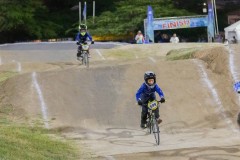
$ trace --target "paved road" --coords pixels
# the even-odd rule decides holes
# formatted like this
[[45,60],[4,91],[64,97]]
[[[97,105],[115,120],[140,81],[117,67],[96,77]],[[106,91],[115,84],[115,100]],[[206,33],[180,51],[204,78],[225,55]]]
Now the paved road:
[[[76,48],[77,48],[76,42],[72,41],[66,41],[64,42],[41,42],[31,43],[33,42],[27,43],[22,43],[4,44],[0,45],[0,50],[37,50],[73,50]],[[112,48],[117,46],[126,45],[127,43],[109,42],[95,42],[95,44],[91,45],[91,48],[94,49],[107,49]]]
[[[67,42],[52,42],[30,43],[24,43],[6,44],[0,45],[0,60],[1,64],[4,64],[13,62],[71,62],[76,60],[76,58],[77,46],[75,42],[71,41]],[[127,45],[127,43],[107,42],[95,42],[95,44],[91,45],[91,53],[96,54],[97,54],[98,56],[94,59],[93,60],[101,59],[101,57],[98,57],[99,53],[98,49],[106,49],[113,48],[118,46]]]

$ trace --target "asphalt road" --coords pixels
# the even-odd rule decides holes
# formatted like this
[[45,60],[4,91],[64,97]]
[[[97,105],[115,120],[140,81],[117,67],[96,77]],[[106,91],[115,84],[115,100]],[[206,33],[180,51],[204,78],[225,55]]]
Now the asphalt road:
[[[3,64],[15,62],[66,62],[75,61],[76,59],[77,47],[76,42],[72,41],[67,41],[65,42],[51,42],[29,43],[20,43],[6,44],[0,45],[0,64]],[[92,53],[95,54],[96,50],[99,49],[108,49],[113,48],[117,46],[127,45],[127,43],[107,42],[95,42],[95,44],[92,44],[90,47]]]
[[[76,42],[74,41],[65,41],[61,42],[38,42],[32,43],[34,42],[26,43],[20,43],[4,44],[0,45],[0,50],[38,50],[73,50],[77,48]],[[112,48],[118,46],[125,45],[128,43],[110,42],[96,42],[90,47],[93,49],[107,49]]]

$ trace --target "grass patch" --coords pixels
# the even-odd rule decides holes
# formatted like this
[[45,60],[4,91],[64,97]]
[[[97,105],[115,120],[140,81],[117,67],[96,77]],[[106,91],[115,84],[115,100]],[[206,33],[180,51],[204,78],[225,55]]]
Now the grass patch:
[[104,52],[105,52],[104,56],[107,58],[111,58],[124,59],[131,59],[135,58],[135,57],[134,53],[131,52],[127,50],[113,49],[109,50],[105,50]]
[[[69,141],[57,139],[58,132],[54,132],[38,127],[31,127],[25,124],[20,124],[12,121],[10,116],[14,116],[13,111],[14,113],[14,108],[11,104],[5,105],[2,102],[2,98],[0,98],[1,101],[0,106],[0,160],[66,160],[79,159],[77,152],[77,148]],[[16,75],[16,72],[0,72],[0,88],[4,82],[8,79]]]
[[77,158],[76,150],[70,143],[59,141],[61,140],[54,139],[47,135],[49,131],[39,128],[32,128],[24,126],[19,126],[10,123],[9,125],[0,125],[1,129],[0,134],[0,159],[23,160],[30,160],[34,159],[41,160],[64,160],[69,159],[69,160]]
[[199,48],[184,48],[182,49],[172,50],[168,52],[166,57],[168,61],[169,60],[176,60],[189,59],[194,58],[194,54],[201,49]]
[[1,84],[6,80],[18,74],[17,72],[3,71],[5,72],[0,72],[0,84]]

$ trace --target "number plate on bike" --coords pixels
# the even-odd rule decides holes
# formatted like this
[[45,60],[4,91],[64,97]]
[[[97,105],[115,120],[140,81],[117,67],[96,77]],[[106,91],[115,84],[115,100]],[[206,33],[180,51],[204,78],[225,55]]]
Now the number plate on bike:
[[89,46],[87,45],[83,45],[82,48],[84,50],[88,50],[89,48]]
[[155,100],[153,101],[149,101],[148,104],[148,108],[152,110],[156,110],[158,106],[158,102]]

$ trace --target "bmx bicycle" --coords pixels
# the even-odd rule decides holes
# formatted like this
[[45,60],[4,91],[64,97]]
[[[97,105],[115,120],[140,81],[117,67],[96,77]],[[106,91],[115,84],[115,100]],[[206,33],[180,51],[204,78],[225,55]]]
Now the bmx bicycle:
[[159,109],[159,105],[160,101],[154,100],[153,101],[149,101],[147,105],[148,110],[147,119],[147,129],[150,134],[153,133],[157,146],[158,145],[160,144],[160,128],[159,128],[157,120],[155,116],[155,112],[154,112],[158,107]]

